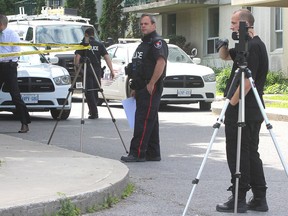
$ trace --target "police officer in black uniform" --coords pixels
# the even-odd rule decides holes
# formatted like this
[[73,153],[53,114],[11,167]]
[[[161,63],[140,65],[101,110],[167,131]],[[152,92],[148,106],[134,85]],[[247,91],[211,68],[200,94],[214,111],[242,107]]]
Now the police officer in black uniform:
[[85,32],[85,36],[82,41],[80,45],[90,45],[92,50],[79,50],[75,51],[74,65],[78,68],[80,62],[83,63],[86,57],[87,66],[86,73],[86,90],[85,95],[88,107],[89,107],[89,119],[98,119],[98,111],[97,107],[98,97],[98,90],[100,89],[94,75],[92,68],[90,66],[90,62],[93,67],[100,84],[101,78],[103,74],[103,71],[101,67],[101,56],[103,56],[110,70],[112,80],[114,77],[114,72],[112,66],[111,60],[104,45],[100,42],[96,41],[94,37],[94,28],[88,28]]
[[148,14],[142,14],[140,22],[141,30],[144,35],[141,43],[136,50],[132,58],[132,62],[128,68],[128,74],[132,79],[130,86],[132,90],[131,95],[136,98],[136,107],[134,133],[131,142],[129,154],[121,157],[121,161],[128,162],[159,161],[161,160],[160,148],[159,129],[158,112],[161,96],[163,89],[163,80],[166,70],[166,65],[168,54],[168,47],[166,43],[156,32],[155,18]]

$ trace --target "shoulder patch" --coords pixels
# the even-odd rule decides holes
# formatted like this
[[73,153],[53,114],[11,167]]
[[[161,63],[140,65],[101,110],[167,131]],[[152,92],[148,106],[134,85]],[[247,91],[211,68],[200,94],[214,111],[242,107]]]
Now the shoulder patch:
[[160,49],[162,46],[162,42],[163,41],[159,40],[155,42],[154,41],[154,46],[155,48]]

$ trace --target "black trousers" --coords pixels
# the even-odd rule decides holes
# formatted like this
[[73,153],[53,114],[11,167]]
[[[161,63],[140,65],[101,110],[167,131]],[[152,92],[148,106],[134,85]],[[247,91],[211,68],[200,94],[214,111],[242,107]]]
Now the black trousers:
[[[239,189],[244,191],[248,191],[250,187],[266,187],[266,183],[263,168],[262,160],[260,159],[260,155],[258,151],[259,139],[259,135],[261,127],[262,122],[245,122],[245,127],[242,127],[241,145],[240,166],[241,177],[239,180]],[[225,122],[226,146],[226,150],[228,165],[230,170],[231,176],[231,182],[234,187],[235,185],[235,179],[236,179],[234,175],[236,171],[236,161],[237,141],[238,127],[236,123],[229,123]]]
[[12,101],[15,105],[17,114],[19,114],[20,120],[22,124],[27,124],[31,123],[31,121],[29,113],[27,109],[26,105],[21,98],[20,92],[17,79],[17,63],[0,63],[0,85],[1,87],[4,82],[6,84],[9,90],[10,96],[11,94]]
[[[98,96],[99,86],[95,78],[93,71],[89,68],[90,66],[91,65],[87,65],[86,82],[86,87],[85,85],[86,90],[85,95],[87,103],[89,110],[89,114],[92,115],[98,115],[97,102],[98,104]],[[101,78],[99,74],[96,70],[95,72],[98,79],[99,83],[101,82]]]
[[160,104],[160,101],[163,89],[163,83],[158,83],[156,84],[152,95],[149,94],[146,87],[140,90],[136,90],[136,106],[135,121],[134,132],[133,137],[131,141],[129,154],[141,158],[145,158],[146,155],[153,157],[161,156],[160,153],[159,123],[158,116],[158,112]]

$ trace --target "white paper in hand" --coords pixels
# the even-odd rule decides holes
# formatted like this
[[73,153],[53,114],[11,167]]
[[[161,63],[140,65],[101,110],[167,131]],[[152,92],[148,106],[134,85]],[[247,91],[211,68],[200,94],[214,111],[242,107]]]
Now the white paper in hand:
[[134,97],[129,97],[131,98],[128,98],[124,100],[122,100],[122,104],[125,111],[126,115],[130,128],[134,129],[135,119],[136,103],[136,101]]

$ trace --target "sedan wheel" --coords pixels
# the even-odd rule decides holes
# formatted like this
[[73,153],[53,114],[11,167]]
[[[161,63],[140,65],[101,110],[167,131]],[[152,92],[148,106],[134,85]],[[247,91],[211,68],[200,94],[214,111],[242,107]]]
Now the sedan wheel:
[[[71,111],[70,109],[68,110],[63,110],[62,114],[60,119],[62,120],[66,120],[69,116]],[[51,115],[53,118],[53,119],[57,120],[58,117],[61,111],[62,110],[50,110],[51,114]]]
[[198,102],[201,104],[199,104],[200,106],[200,110],[205,111],[210,111],[211,107],[211,102],[207,102],[202,101]]

